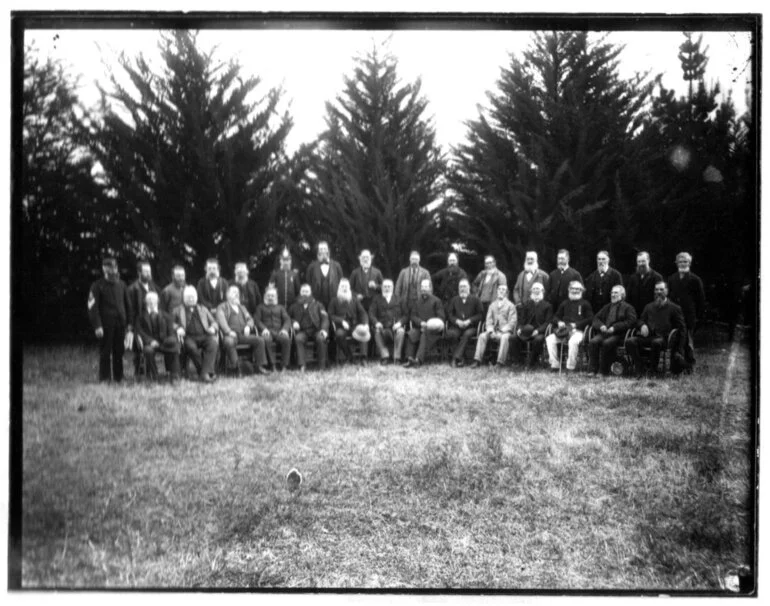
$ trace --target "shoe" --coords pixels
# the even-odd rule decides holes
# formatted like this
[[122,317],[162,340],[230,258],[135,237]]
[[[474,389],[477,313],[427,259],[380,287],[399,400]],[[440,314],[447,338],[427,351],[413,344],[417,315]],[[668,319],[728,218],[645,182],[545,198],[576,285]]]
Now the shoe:
[[366,359],[365,358],[361,358],[360,363],[361,367],[367,367],[368,363]]
[[255,371],[257,375],[258,374],[265,375],[270,374],[269,370],[263,367],[259,366],[257,366]]
[[211,374],[213,375],[205,375],[202,380],[203,380],[204,383],[211,383],[215,382],[216,378],[215,375]]
[[457,360],[454,358],[452,358],[451,362],[451,366],[452,368],[456,368],[457,366]]
[[470,367],[473,369],[477,369],[480,365],[480,362],[477,360],[475,358]]
[[463,359],[458,359],[456,362],[456,366],[457,368],[461,368],[465,366],[465,363]]
[[555,367],[550,367],[550,372],[553,373],[559,373],[560,369],[558,367],[554,368]]
[[302,373],[305,373],[306,371],[306,365],[302,365],[299,367],[299,371]]
[[421,361],[418,359],[414,359],[413,365],[412,363],[410,367],[411,368],[418,368],[422,366],[422,361]]
[[407,368],[411,366],[411,358],[408,358],[405,362],[401,364],[402,367]]
[[380,361],[380,365],[382,366],[386,366],[388,363],[388,359],[386,358],[382,358]]

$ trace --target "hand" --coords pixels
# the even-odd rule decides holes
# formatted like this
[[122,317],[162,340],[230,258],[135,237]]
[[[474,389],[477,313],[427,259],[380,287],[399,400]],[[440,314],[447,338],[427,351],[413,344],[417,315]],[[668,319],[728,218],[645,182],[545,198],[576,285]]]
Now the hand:
[[532,335],[533,337],[538,335],[539,333],[539,332],[536,328],[534,331],[533,329]]
[[381,331],[383,328],[383,326],[381,322],[377,322],[375,326],[375,328],[377,331]]
[[427,322],[422,320],[420,325],[422,329],[426,329],[427,327]]
[[570,323],[570,328],[572,331],[576,330],[576,323]]
[[611,327],[607,329],[607,332],[612,333],[614,333],[614,327]]
[[237,333],[231,330],[229,334],[229,336],[235,339],[237,339]]
[[521,334],[521,329],[517,329],[516,333],[520,338]]
[[180,339],[180,340],[184,338],[185,334],[185,332],[184,328],[180,326],[177,330],[177,334]]
[[295,321],[292,326],[295,331],[299,331],[300,327],[299,323]]
[[247,325],[244,329],[244,334],[245,336],[249,336],[251,332],[251,328],[248,326]]
[[104,331],[102,327],[98,327],[100,328],[95,329],[95,336],[99,339],[103,338],[104,334]]
[[457,319],[455,322],[457,327],[462,328],[464,327],[463,320]]
[[486,331],[487,335],[490,336],[492,335],[494,331],[493,328],[487,328]]
[[601,325],[599,330],[600,330],[601,333],[603,333],[607,332],[607,327],[605,325]]
[[377,287],[377,285],[375,281],[374,280],[370,280],[368,284],[368,288],[372,289],[376,289]]
[[394,323],[393,328],[394,330],[398,330],[400,329],[402,325],[401,325],[400,321],[396,321],[398,322]]
[[559,321],[557,325],[558,328],[562,328],[563,327],[567,325],[562,321]]
[[217,329],[216,327],[212,325],[213,326],[209,326],[208,330],[209,334],[214,335],[216,335]]
[[124,350],[128,350],[132,349],[134,341],[134,335],[132,331],[128,330],[125,336],[124,341]]
[[323,340],[327,340],[326,339],[328,335],[328,334],[326,331],[322,330],[318,332],[322,337]]
[[356,296],[359,301],[361,301],[363,299],[363,295],[361,294],[357,294]]
[[643,338],[644,337],[648,337],[649,333],[649,329],[647,325],[645,324],[641,326],[640,333]]
[[154,349],[159,347],[159,343],[155,340],[152,340],[150,344],[150,347]]
[[344,320],[343,319],[342,324],[344,330],[348,331],[350,328],[350,326],[348,322]]
[[288,333],[285,329],[281,329],[283,330],[279,331],[279,335],[282,335],[288,337]]
[[263,338],[266,339],[270,337],[270,333],[268,329],[266,328],[261,333]]

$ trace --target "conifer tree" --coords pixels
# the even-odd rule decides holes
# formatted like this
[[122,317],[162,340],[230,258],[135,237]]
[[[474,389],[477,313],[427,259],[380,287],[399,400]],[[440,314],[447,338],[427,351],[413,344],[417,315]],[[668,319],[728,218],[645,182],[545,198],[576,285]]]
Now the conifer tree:
[[689,90],[689,98],[693,97],[693,82],[698,82],[702,80],[709,60],[707,56],[708,46],[702,52],[700,48],[702,41],[702,33],[699,37],[697,41],[693,41],[691,32],[684,32],[685,40],[679,47],[680,51],[678,57],[681,63],[683,75],[683,79],[688,82]]

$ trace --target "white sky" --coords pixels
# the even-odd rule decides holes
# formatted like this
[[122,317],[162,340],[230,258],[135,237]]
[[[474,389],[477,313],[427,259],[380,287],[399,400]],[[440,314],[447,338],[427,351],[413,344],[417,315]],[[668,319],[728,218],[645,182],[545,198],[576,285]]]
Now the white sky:
[[[202,30],[198,39],[204,49],[219,46],[215,57],[224,60],[234,56],[242,65],[242,75],[258,75],[263,83],[256,91],[264,93],[269,86],[283,85],[285,91],[283,108],[288,107],[295,123],[287,142],[290,153],[303,142],[313,140],[324,128],[325,104],[342,91],[344,76],[352,73],[353,57],[391,36],[391,49],[399,61],[399,74],[405,82],[422,76],[422,93],[429,99],[428,112],[434,119],[438,142],[446,150],[465,139],[466,130],[463,121],[477,117],[477,104],[486,105],[486,92],[494,88],[502,66],[509,64],[509,52],[521,53],[528,45],[532,34],[527,31],[404,31],[318,30]],[[106,82],[106,70],[121,50],[133,56],[141,51],[150,56],[155,55],[158,32],[153,30],[39,30],[26,32],[25,42],[33,42],[41,52],[62,61],[73,73],[81,75],[81,99],[88,106],[99,98],[94,81]],[[610,33],[610,41],[627,45],[621,57],[620,71],[622,76],[631,76],[637,71],[663,72],[663,84],[682,93],[686,90],[677,56],[683,37],[680,32],[634,32]],[[745,109],[745,91],[750,71],[750,35],[746,32],[705,32],[702,47],[708,46],[707,82],[719,80],[725,93],[730,89],[739,112]]]

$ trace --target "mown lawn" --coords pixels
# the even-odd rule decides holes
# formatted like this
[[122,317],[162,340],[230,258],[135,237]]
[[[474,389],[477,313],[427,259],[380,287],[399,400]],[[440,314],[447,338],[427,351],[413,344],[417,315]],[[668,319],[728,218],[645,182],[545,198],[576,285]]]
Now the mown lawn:
[[[23,363],[23,587],[227,587],[709,590],[720,591],[720,580],[741,565],[751,563],[749,515],[753,502],[750,473],[749,357],[744,349],[729,350],[701,351],[696,375],[666,381],[554,376],[544,371],[526,373],[427,366],[418,371],[389,367],[345,368],[327,372],[220,380],[215,385],[97,385],[95,350],[26,348]],[[284,475],[295,465],[305,478],[297,498],[286,490]]]

